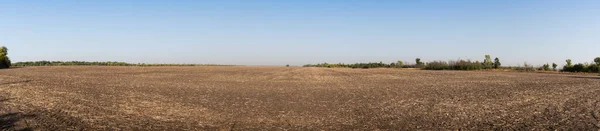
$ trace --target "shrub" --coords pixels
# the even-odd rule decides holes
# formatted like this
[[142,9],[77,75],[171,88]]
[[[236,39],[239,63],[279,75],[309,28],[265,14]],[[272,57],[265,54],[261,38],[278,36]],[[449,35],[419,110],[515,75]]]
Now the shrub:
[[425,65],[424,68],[426,70],[446,70],[450,69],[448,63],[443,61],[435,61],[427,63],[426,67]]
[[553,63],[552,66],[554,71],[556,71],[556,69],[558,65],[555,63]]
[[528,72],[529,71],[535,71],[534,67],[526,63],[524,63],[523,67],[514,67],[513,70],[522,71]]
[[596,64],[590,64],[592,65],[588,65],[587,68],[587,72],[591,72],[595,73],[596,72],[600,72],[600,66]]
[[399,60],[400,61],[397,61],[396,65],[395,63],[395,68],[402,68],[404,64],[403,63],[403,62]]
[[572,68],[572,72],[583,72],[585,68],[585,65],[580,63],[573,65]]
[[550,68],[549,64],[545,64],[542,66],[542,70],[547,71],[551,70],[550,69]]

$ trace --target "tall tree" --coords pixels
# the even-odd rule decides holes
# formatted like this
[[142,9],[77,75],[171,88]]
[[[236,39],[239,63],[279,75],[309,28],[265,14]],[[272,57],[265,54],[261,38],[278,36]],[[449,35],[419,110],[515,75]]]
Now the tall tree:
[[483,63],[486,69],[487,68],[488,69],[492,67],[493,65],[493,63],[490,55],[485,55],[485,59],[484,59]]
[[499,58],[496,57],[494,60],[494,68],[497,69],[501,66],[501,64]]
[[553,63],[552,66],[554,71],[556,71],[556,69],[558,65],[555,63]]
[[11,62],[8,56],[7,57],[8,53],[8,49],[4,46],[0,47],[0,69],[3,68],[10,68],[11,64]]
[[594,60],[594,62],[597,64],[595,65],[600,65],[600,57],[596,57]]
[[572,66],[572,62],[571,59],[567,59],[567,61],[566,59],[567,65],[565,66],[570,67]]

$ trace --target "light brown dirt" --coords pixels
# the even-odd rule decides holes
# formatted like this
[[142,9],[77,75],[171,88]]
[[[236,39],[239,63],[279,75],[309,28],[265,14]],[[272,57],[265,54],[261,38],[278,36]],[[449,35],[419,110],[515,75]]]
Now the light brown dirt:
[[526,130],[598,130],[600,126],[600,78],[592,76],[578,76],[566,74],[556,74],[501,72],[433,71],[386,69],[339,69],[317,68],[253,67],[27,67],[0,71],[0,130],[378,130],[440,130],[455,129],[478,130],[501,129]]

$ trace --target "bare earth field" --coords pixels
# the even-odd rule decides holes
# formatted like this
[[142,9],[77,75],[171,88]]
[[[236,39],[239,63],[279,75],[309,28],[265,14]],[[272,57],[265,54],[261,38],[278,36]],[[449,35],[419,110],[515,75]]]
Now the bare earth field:
[[596,76],[580,76],[565,74],[465,71],[433,71],[386,69],[344,69],[265,67],[27,67],[0,70],[0,130],[271,130],[416,130],[476,129],[557,130],[598,130],[600,126],[600,78]]

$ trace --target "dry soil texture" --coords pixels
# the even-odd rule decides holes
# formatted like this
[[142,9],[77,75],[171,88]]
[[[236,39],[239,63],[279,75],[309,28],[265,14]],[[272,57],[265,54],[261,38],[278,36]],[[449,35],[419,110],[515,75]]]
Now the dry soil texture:
[[14,69],[0,70],[0,130],[379,130],[412,130],[481,129],[554,130],[598,130],[600,126],[600,78],[593,76],[578,76],[563,74],[522,73],[510,72],[434,71],[387,69],[344,69],[265,67],[27,67]]

